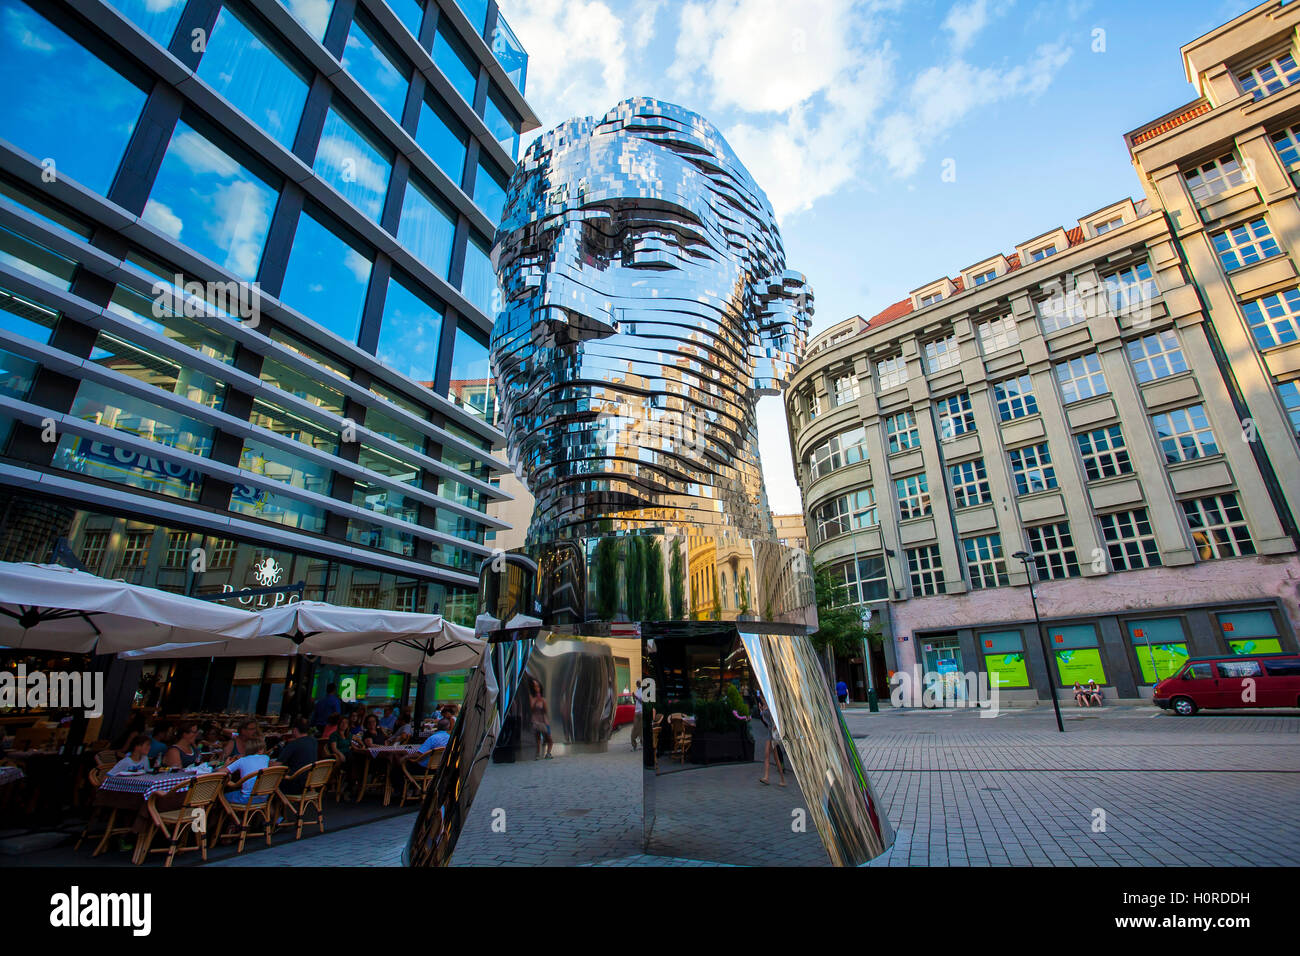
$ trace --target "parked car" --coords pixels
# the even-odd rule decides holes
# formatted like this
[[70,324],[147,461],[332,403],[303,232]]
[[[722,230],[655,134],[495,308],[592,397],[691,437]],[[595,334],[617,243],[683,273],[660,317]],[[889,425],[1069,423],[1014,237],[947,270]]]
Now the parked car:
[[1152,690],[1155,705],[1184,716],[1192,715],[1203,709],[1300,707],[1300,654],[1270,653],[1191,658],[1177,673],[1158,682]]
[[618,698],[612,729],[617,730],[621,725],[633,723],[635,714],[635,703],[632,694],[621,694]]

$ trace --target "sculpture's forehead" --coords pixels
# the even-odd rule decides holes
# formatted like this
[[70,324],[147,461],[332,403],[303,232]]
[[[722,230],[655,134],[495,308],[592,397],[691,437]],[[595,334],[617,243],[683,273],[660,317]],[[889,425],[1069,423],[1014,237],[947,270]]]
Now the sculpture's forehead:
[[642,137],[614,134],[585,137],[556,149],[540,171],[545,180],[545,201],[548,214],[554,214],[561,207],[586,206],[609,203],[627,205],[641,199],[681,207],[704,224],[716,220],[713,202],[716,185],[708,175],[673,149]]

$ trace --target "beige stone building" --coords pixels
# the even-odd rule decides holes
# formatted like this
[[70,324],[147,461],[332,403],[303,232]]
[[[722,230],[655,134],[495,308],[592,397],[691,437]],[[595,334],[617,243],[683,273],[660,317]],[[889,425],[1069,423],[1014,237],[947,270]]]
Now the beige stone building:
[[[887,632],[883,663],[891,670],[988,674],[1006,696],[1033,698],[1095,676],[1110,698],[1139,698],[1189,655],[1251,650],[1295,650],[1300,576],[1294,515],[1300,514],[1300,278],[1300,213],[1293,170],[1300,166],[1300,69],[1295,48],[1300,5],[1265,4],[1182,48],[1184,63],[1199,98],[1126,136],[1146,198],[1120,201],[926,284],[868,321],[855,316],[815,338],[785,400],[813,560],[833,567],[849,599],[871,604]],[[1030,554],[1051,664],[1041,654],[1021,552]]]
[[792,547],[807,550],[808,540],[804,515],[799,513],[793,514],[776,514],[772,516],[778,540],[783,544]]

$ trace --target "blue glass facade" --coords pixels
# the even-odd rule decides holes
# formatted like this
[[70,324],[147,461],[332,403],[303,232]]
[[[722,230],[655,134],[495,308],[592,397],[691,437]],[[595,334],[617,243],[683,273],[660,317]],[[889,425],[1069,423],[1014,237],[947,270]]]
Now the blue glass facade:
[[[473,571],[495,522],[484,509],[500,492],[489,481],[501,435],[494,426],[486,350],[496,289],[486,257],[519,133],[538,122],[505,71],[495,2],[479,0],[463,15],[454,0],[389,0],[392,16],[368,3],[292,0],[263,4],[237,0],[101,0],[78,11],[28,0],[0,0],[0,80],[27,93],[0,101],[0,137],[16,148],[0,150],[0,202],[21,215],[0,232],[0,454],[0,496],[31,493],[43,471],[77,481],[76,507],[142,521],[161,519],[263,549],[372,569],[388,590],[377,600],[412,609],[453,603],[472,618]],[[74,423],[55,445],[38,441],[16,406],[37,396]],[[51,377],[47,355],[69,350],[61,361],[83,363],[84,378]],[[79,281],[88,264],[121,261],[110,283]],[[161,46],[193,77],[151,73]],[[211,24],[199,50],[186,40],[195,23]],[[53,189],[32,188],[44,167],[60,178]],[[88,546],[71,527],[73,550]],[[343,70],[321,67],[327,53]]]

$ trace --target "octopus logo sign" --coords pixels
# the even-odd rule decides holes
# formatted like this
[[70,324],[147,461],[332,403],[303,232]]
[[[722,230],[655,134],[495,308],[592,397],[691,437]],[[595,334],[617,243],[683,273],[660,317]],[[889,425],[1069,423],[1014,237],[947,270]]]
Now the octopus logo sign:
[[283,569],[277,565],[273,558],[269,557],[253,566],[253,576],[260,587],[269,587],[279,584],[283,574]]

